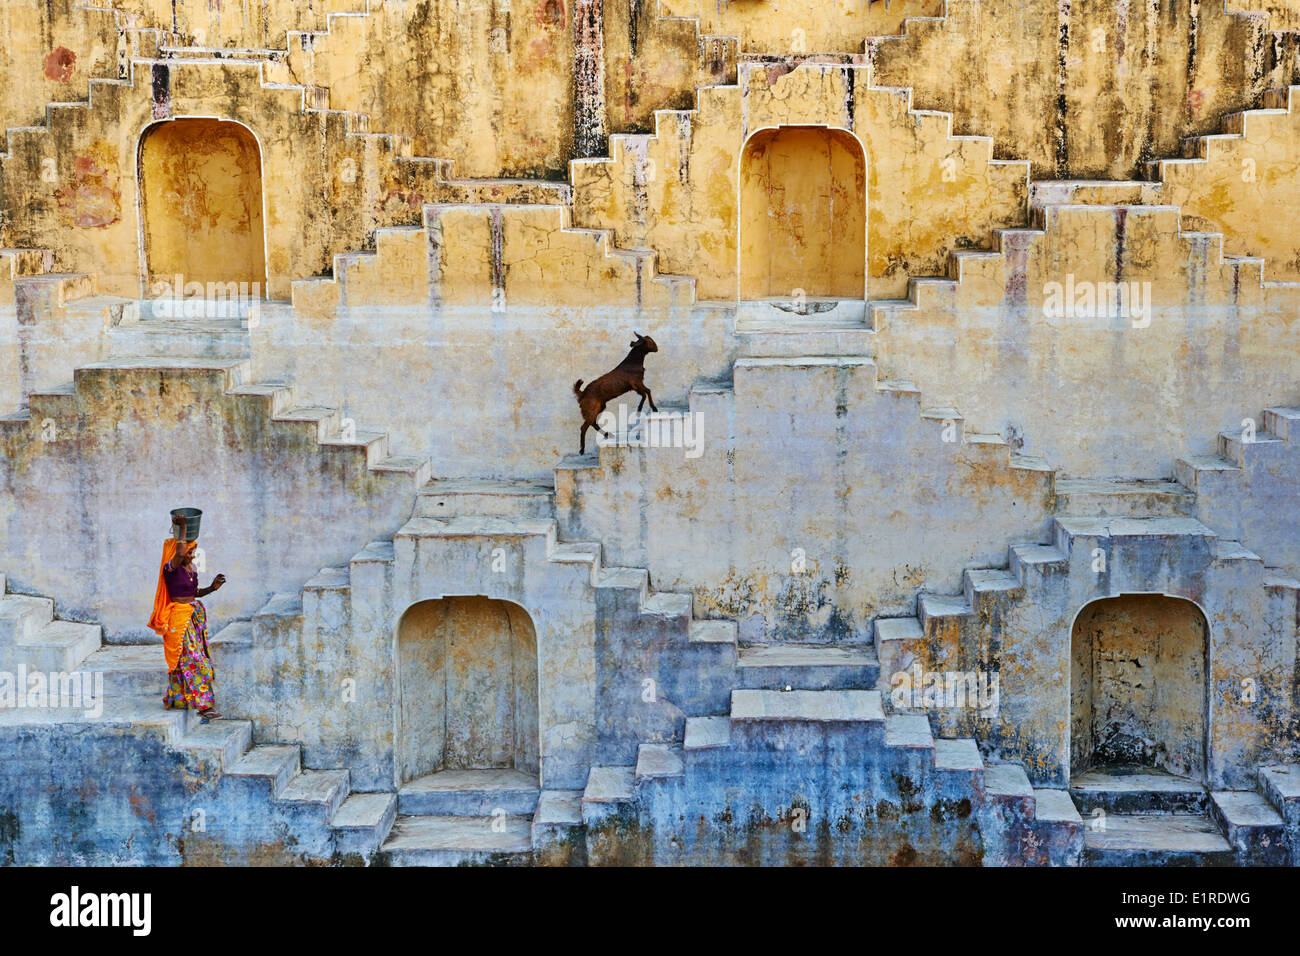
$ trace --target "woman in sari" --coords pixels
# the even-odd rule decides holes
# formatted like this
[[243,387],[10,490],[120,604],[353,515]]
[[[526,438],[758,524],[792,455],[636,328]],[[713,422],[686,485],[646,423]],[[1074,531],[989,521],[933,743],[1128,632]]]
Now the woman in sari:
[[199,598],[218,590],[226,581],[224,574],[217,574],[208,588],[200,588],[193,561],[197,541],[186,541],[187,517],[180,515],[175,518],[176,536],[165,541],[154,605],[149,627],[162,636],[169,675],[169,684],[163,700],[165,709],[196,709],[204,722],[222,717],[214,708],[213,671],[208,649],[206,610]]

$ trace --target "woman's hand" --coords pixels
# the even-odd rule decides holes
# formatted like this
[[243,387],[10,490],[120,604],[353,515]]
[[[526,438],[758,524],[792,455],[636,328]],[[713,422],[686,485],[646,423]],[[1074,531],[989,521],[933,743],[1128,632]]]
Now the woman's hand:
[[221,587],[226,583],[226,577],[220,573],[215,576],[209,589],[210,592],[218,590]]

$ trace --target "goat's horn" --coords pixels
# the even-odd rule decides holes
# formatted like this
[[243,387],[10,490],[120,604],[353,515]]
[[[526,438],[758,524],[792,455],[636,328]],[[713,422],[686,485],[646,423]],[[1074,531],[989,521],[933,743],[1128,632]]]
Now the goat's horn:
[[643,337],[640,333],[634,330],[634,334],[635,338],[640,339],[644,338]]

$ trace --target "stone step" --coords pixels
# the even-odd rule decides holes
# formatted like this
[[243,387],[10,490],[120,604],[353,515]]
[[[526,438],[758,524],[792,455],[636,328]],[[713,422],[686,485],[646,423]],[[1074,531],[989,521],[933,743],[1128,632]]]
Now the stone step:
[[686,719],[683,752],[689,752],[727,748],[730,744],[731,721],[729,716],[712,716],[690,717]]
[[952,595],[924,593],[918,597],[918,618],[923,628],[927,628],[932,622],[964,617],[973,617],[975,613],[973,606],[969,603],[964,595]]
[[738,315],[734,326],[741,357],[793,357],[807,355],[873,355],[875,333],[866,320],[865,314],[838,314],[838,310],[805,314],[783,311],[769,306],[760,314],[751,314],[743,311]]
[[641,744],[638,749],[638,758],[634,773],[636,781],[662,779],[679,778],[683,776],[682,749],[666,744]]
[[1154,768],[1120,767],[1091,770],[1072,776],[1069,793],[1085,816],[1099,809],[1107,814],[1160,813],[1204,813],[1208,806],[1208,794],[1204,784]]
[[88,656],[80,667],[82,671],[103,673],[104,693],[109,696],[154,695],[160,697],[165,693],[168,681],[166,660],[162,643],[131,645],[106,645]]
[[1064,570],[1069,558],[1065,551],[1053,545],[1026,544],[1013,546],[1010,550],[1010,570],[1021,580],[1027,582],[1030,576],[1041,575],[1056,570]]
[[524,816],[468,817],[467,816],[398,816],[380,851],[382,859],[392,866],[526,865],[532,860],[532,819]]
[[635,766],[593,766],[589,772],[588,780],[581,799],[581,815],[584,826],[597,826],[610,818],[619,816],[635,798],[636,788]]
[[267,787],[272,798],[279,797],[288,785],[300,772],[301,748],[297,745],[265,744],[253,747],[229,771],[231,778],[244,778],[251,784],[262,787]]
[[874,644],[878,659],[879,685],[883,693],[888,693],[893,687],[892,676],[910,666],[914,649],[925,637],[920,621],[915,617],[898,618],[877,618],[874,623]]
[[5,594],[0,600],[0,648],[10,647],[26,642],[40,628],[54,620],[54,603],[52,599],[34,596],[11,594]]
[[1260,768],[1258,774],[1259,786],[1271,804],[1291,828],[1300,828],[1300,764],[1277,764]]
[[1112,548],[1141,547],[1158,541],[1168,547],[1184,547],[1208,550],[1218,536],[1214,531],[1193,518],[1183,517],[1154,517],[1146,518],[1057,516],[1052,521],[1056,548],[1071,553],[1077,539],[1108,539]]
[[1036,799],[1035,792],[1027,775],[1021,765],[1009,763],[1000,763],[987,766],[985,772],[986,787],[990,796],[997,805],[1013,812],[1023,819],[1033,819],[1036,813]]
[[1030,183],[1030,207],[1035,210],[1054,205],[1143,205],[1158,204],[1161,183],[1143,180],[1125,181],[1091,180],[1043,180]]
[[674,592],[662,591],[648,595],[643,602],[641,608],[641,613],[674,618],[688,618],[692,610],[693,598],[688,594]]
[[1181,484],[1195,492],[1199,485],[1200,480],[1204,477],[1230,476],[1234,474],[1240,474],[1241,470],[1237,465],[1217,455],[1200,455],[1177,458],[1174,467],[1175,479]]
[[222,719],[195,726],[181,738],[179,745],[187,749],[207,752],[219,761],[223,770],[230,770],[240,761],[252,744],[253,725],[251,721]]
[[691,619],[689,626],[688,642],[694,644],[736,645],[738,633],[738,626],[735,621],[721,620]]
[[1233,848],[1206,814],[1173,813],[1167,814],[1156,813],[1136,814],[1107,813],[1104,817],[1084,823],[1084,862],[1096,866],[1190,866],[1231,865],[1236,861]]
[[633,800],[635,793],[635,767],[627,766],[595,766],[590,769],[587,785],[583,792],[583,803],[618,803]]
[[923,714],[893,714],[886,717],[886,731],[885,740],[886,746],[933,751],[935,747],[935,742],[928,717]]
[[1020,579],[1009,570],[997,569],[968,569],[963,574],[963,594],[966,603],[973,608],[986,598],[1018,591],[1022,586]]
[[554,488],[552,484],[532,481],[502,481],[486,479],[441,479],[428,482],[418,493],[415,512],[418,517],[447,518],[474,515],[495,515],[511,517],[554,518]]
[[1247,455],[1255,456],[1269,452],[1286,450],[1290,444],[1280,437],[1269,433],[1260,428],[1249,438],[1240,431],[1223,431],[1218,436],[1218,455],[1237,467],[1244,467]]
[[1082,828],[1084,822],[1080,813],[1067,791],[1058,789],[1036,789],[1034,790],[1035,806],[1035,820],[1049,824],[1062,824]]
[[594,567],[599,565],[601,550],[601,544],[594,542],[563,542],[553,546],[548,555],[549,560],[559,563],[586,564]]
[[1190,515],[1195,506],[1196,495],[1177,481],[1155,480],[1057,479],[1055,483],[1055,513],[1059,515],[1141,517],[1173,517]]
[[793,690],[788,692],[758,689],[739,689],[732,692],[731,717],[733,723],[740,721],[749,722],[880,723],[883,731],[884,715],[880,692],[873,690]]
[[58,620],[54,620],[30,629],[26,638],[9,647],[0,646],[0,665],[12,670],[19,663],[25,663],[29,669],[49,672],[66,673],[79,669],[88,656],[101,647],[102,629],[100,625]]
[[1290,852],[1285,821],[1269,802],[1265,795],[1257,791],[1218,791],[1211,794],[1210,815],[1241,859],[1260,864],[1284,865],[1290,862]]
[[337,852],[346,859],[354,855],[361,859],[367,859],[387,839],[396,818],[397,808],[397,795],[390,792],[373,793],[353,793],[346,798],[330,822],[331,828],[335,831]]
[[281,800],[320,809],[323,823],[333,819],[350,792],[350,773],[346,770],[304,770],[289,781],[277,797]]
[[[737,332],[802,325],[826,328],[850,328],[867,329],[867,303],[862,297],[857,299],[810,296],[798,298],[786,296],[739,302],[736,309],[736,326]],[[826,354],[805,352],[800,354]]]
[[971,776],[972,785],[978,785],[983,778],[985,766],[976,741],[971,738],[949,739],[939,738],[934,741],[934,767],[938,771]]
[[742,688],[782,690],[874,689],[879,679],[879,665],[874,648],[868,646],[775,644],[742,646],[738,649],[737,666],[738,686]]
[[1272,407],[1264,410],[1262,420],[1265,431],[1285,441],[1300,441],[1300,407]]
[[157,356],[248,359],[251,355],[250,335],[246,321],[236,318],[179,319],[154,318],[125,323],[109,328],[109,355],[114,358],[124,358]]
[[133,732],[154,734],[165,746],[178,746],[186,733],[200,725],[200,720],[192,710],[165,710],[157,696],[140,696],[92,698],[84,690],[81,700],[74,706],[31,706],[28,699],[16,707],[0,707],[0,725],[7,726],[44,724],[49,725],[87,726],[106,729],[115,728],[128,729]]
[[540,849],[561,840],[576,838],[582,825],[582,790],[544,790],[540,795],[531,825],[532,845]]
[[502,811],[508,815],[531,816],[535,811],[540,792],[537,776],[513,769],[470,769],[466,770],[444,770],[420,777],[403,785],[398,792],[398,813],[405,816],[488,816]]

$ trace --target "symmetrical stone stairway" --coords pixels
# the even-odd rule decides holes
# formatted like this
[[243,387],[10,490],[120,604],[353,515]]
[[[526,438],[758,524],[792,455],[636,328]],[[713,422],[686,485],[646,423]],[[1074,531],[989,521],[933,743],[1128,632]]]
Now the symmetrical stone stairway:
[[[590,605],[610,647],[598,653],[597,670],[607,666],[654,674],[659,687],[655,704],[632,704],[627,692],[641,692],[640,679],[627,685],[626,693],[614,674],[600,684],[605,701],[595,720],[602,748],[633,754],[639,740],[680,739],[685,718],[718,698],[714,671],[735,657],[735,623],[692,618],[690,596],[651,591],[647,570],[604,566],[598,542],[559,542],[551,486],[534,482],[457,480],[431,482],[420,492],[412,518],[395,536],[395,559],[406,569],[394,573],[395,581],[411,576],[455,582],[459,592],[505,596],[504,585],[482,570],[482,556],[503,545],[522,555],[530,579],[527,592],[551,594],[552,608],[520,599],[532,612],[540,632],[547,624],[544,615],[557,610],[559,596],[577,585],[577,599]],[[539,788],[537,776],[514,770],[441,770],[405,783],[398,792],[399,819],[383,850],[383,859],[394,865],[473,862],[573,861],[582,859],[576,796],[571,790]],[[436,584],[420,583],[418,593],[438,593]]]
[[[635,766],[594,767],[581,800],[589,858],[622,863],[667,863],[702,859],[726,862],[769,863],[780,860],[830,863],[869,833],[876,820],[899,821],[915,829],[913,851],[924,853],[938,842],[960,856],[965,839],[944,825],[978,821],[980,835],[970,845],[971,862],[1069,865],[1076,859],[1081,831],[1079,816],[1046,793],[1036,816],[1033,811],[1036,794],[1014,767],[986,766],[973,739],[935,739],[924,715],[885,715],[879,691],[861,689],[815,690],[786,688],[778,690],[736,689],[728,714],[691,718],[681,745],[642,744]],[[1035,854],[1013,858],[1001,844],[999,818],[1028,808]],[[733,786],[743,766],[747,783],[743,793]],[[907,854],[877,862],[906,863],[918,859]],[[783,804],[791,810],[775,821],[768,814]],[[933,833],[915,815],[921,812],[935,824]],[[834,831],[845,844],[837,847],[825,840]],[[765,768],[761,780],[752,775],[756,765]],[[879,803],[862,803],[866,792]]]
[[[962,595],[920,594],[917,617],[876,620],[876,641],[882,664],[882,690],[889,688],[885,676],[919,665],[925,670],[998,672],[1002,677],[1000,714],[991,722],[967,713],[931,709],[931,718],[946,728],[974,730],[986,746],[1036,767],[1035,776],[1054,788],[1065,784],[1083,816],[1105,811],[1086,824],[1085,863],[1142,865],[1175,862],[1282,862],[1295,835],[1287,833],[1280,815],[1285,806],[1241,768],[1253,752],[1265,756],[1272,750],[1274,728],[1266,728],[1250,707],[1242,708],[1238,737],[1211,741],[1220,754],[1209,771],[1216,787],[1147,770],[1079,774],[1067,783],[1049,724],[1053,715],[1069,714],[1068,691],[1053,674],[1068,673],[1068,649],[1055,646],[1051,634],[1069,634],[1069,619],[1052,620],[1054,613],[1085,605],[1090,599],[1129,593],[1163,593],[1196,599],[1216,626],[1211,654],[1219,673],[1256,673],[1295,642],[1296,599],[1300,581],[1263,567],[1261,559],[1234,542],[1225,542],[1193,518],[1138,516],[1154,501],[1160,510],[1185,511],[1188,493],[1173,482],[1156,493],[1142,483],[1096,488],[1093,482],[1067,484],[1065,500],[1080,511],[1054,519],[1054,542],[1012,547],[1007,569],[967,570]],[[1270,708],[1286,708],[1287,688],[1269,685]],[[1235,707],[1231,697],[1214,704],[1220,722]],[[1294,766],[1275,770],[1288,780]],[[1285,672],[1294,661],[1278,660]]]

